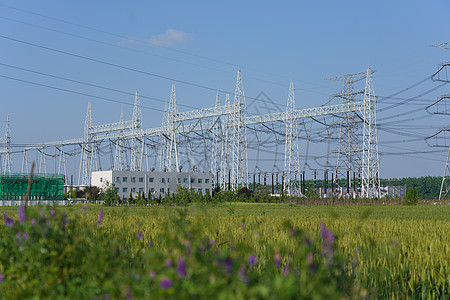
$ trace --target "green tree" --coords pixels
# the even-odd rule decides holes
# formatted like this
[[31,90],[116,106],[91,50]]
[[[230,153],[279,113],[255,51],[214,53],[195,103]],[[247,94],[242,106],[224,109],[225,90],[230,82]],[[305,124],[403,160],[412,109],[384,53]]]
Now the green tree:
[[404,204],[407,205],[413,205],[417,204],[418,201],[420,196],[419,195],[418,188],[414,187],[409,187],[407,190],[404,200]]

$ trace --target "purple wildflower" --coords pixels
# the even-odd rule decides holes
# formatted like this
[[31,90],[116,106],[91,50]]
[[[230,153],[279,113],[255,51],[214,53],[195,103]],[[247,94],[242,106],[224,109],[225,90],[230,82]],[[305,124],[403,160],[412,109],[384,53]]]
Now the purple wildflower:
[[104,297],[105,300],[109,300],[110,298],[110,294],[105,294]]
[[151,279],[154,279],[156,277],[156,273],[153,269],[152,272],[151,270],[149,275]]
[[87,204],[84,204],[83,207],[83,213],[85,214],[87,210]]
[[321,226],[321,234],[323,239],[328,242],[332,244],[334,242],[335,238],[332,232],[328,230],[327,229],[325,225],[325,224],[322,223]]
[[0,283],[3,282],[4,275],[1,273],[0,274]]
[[317,268],[317,266],[313,263],[309,265],[308,269],[311,274],[315,273],[315,272]]
[[144,236],[142,232],[137,232],[136,235],[137,239],[142,240],[144,239]]
[[162,289],[167,289],[171,287],[172,285],[172,281],[167,278],[163,278],[161,281],[160,285]]
[[33,226],[36,225],[36,220],[34,219],[33,218],[31,222]]
[[296,235],[296,230],[293,228],[292,227],[289,231],[289,232],[292,236]]
[[148,243],[148,246],[151,247],[155,244],[154,243],[151,239]]
[[29,235],[25,232],[26,233],[23,233],[22,237],[24,241],[27,241],[29,239]]
[[331,231],[327,230],[326,226],[322,223],[321,226],[321,235],[323,239],[323,243],[322,254],[326,257],[331,258],[333,255],[333,245],[335,238]]
[[169,259],[168,258],[165,262],[165,266],[168,268],[171,268],[172,266],[172,261]]
[[215,244],[216,242],[216,240],[215,239],[211,239],[209,243],[211,246]]
[[100,226],[101,226],[101,223],[103,219],[103,211],[101,210],[99,210],[98,218],[97,221],[97,225]]
[[25,211],[25,207],[21,205],[19,208],[18,213],[18,217],[19,223],[21,223],[25,222],[26,218]]
[[57,216],[56,215],[55,209],[54,211],[53,208],[50,212],[50,215],[53,217]]
[[242,222],[241,225],[241,227],[245,227],[245,222]]
[[248,264],[249,268],[253,267],[258,260],[256,256],[254,255],[250,255],[248,259]]
[[14,222],[14,220],[10,218],[4,213],[3,212],[4,222],[5,220],[5,225],[8,227],[12,227]]
[[290,271],[289,267],[287,265],[285,268],[284,266],[283,273],[284,277],[285,276],[289,275]]
[[178,260],[177,271],[179,276],[182,278],[186,276],[186,266],[184,261],[183,258],[180,257]]
[[239,276],[242,281],[245,285],[248,285],[249,281],[246,271],[244,266],[242,266],[239,271]]
[[312,264],[313,262],[313,254],[310,252],[309,252],[306,257],[306,260],[308,264]]
[[279,267],[281,264],[281,257],[280,253],[276,252],[278,253],[275,253],[274,258],[274,262],[275,266]]

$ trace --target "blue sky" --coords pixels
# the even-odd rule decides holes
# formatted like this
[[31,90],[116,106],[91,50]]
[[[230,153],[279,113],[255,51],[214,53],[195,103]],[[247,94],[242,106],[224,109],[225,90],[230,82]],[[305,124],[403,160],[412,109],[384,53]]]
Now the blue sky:
[[[418,82],[437,71],[438,64],[449,60],[450,51],[436,48],[429,45],[450,41],[450,1],[247,1],[163,1],[152,3],[148,1],[8,1],[0,0],[0,75],[124,102],[120,104],[0,77],[0,132],[4,131],[4,121],[9,112],[15,150],[21,145],[82,137],[87,103],[91,101],[95,125],[117,121],[122,110],[126,119],[131,118],[132,110],[133,97],[118,93],[19,70],[21,68],[128,92],[139,91],[140,95],[168,101],[172,81],[116,68],[26,44],[30,43],[208,87],[208,90],[176,82],[179,110],[188,110],[183,105],[201,108],[213,106],[216,93],[214,89],[233,92],[238,66],[242,69],[245,93],[250,99],[263,92],[282,108],[286,104],[289,80],[293,80],[296,90],[296,101],[299,108],[317,107],[328,101],[332,94],[339,92],[341,85],[323,79],[334,76],[363,71],[369,66],[377,71],[373,78],[375,93],[381,97],[391,95]],[[388,130],[379,131],[381,177],[442,175],[446,153],[444,148],[429,148],[423,139],[449,123],[446,116],[430,115],[424,110],[413,113],[408,112],[432,103],[441,95],[450,92],[448,84],[428,92],[440,84],[429,80],[396,96],[402,99],[385,99],[378,104],[380,125]],[[141,98],[143,109],[144,128],[160,126],[164,103]],[[14,160],[15,170],[20,172],[21,156],[15,153]],[[315,145],[311,151],[326,151],[327,145]],[[225,97],[219,94],[222,103]],[[389,108],[393,104],[404,104]]]

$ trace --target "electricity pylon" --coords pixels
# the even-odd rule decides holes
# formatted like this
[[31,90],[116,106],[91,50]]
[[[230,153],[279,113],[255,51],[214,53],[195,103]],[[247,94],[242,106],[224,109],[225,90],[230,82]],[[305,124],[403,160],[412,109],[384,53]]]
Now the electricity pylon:
[[290,85],[286,110],[286,140],[285,144],[284,185],[284,189],[289,196],[298,196],[301,194],[297,180],[300,173],[299,148],[298,139],[298,120],[294,117],[294,113],[296,110],[294,87],[293,83],[291,80]]

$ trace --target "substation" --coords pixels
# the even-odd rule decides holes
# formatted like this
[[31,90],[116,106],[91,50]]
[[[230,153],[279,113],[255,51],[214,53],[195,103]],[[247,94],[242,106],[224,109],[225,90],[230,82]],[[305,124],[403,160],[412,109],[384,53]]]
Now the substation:
[[[22,158],[20,174],[30,173],[31,161],[29,157],[37,156],[35,173],[45,179],[46,174],[62,174],[65,179],[65,186],[87,187],[92,185],[93,174],[107,170],[141,172],[131,177],[149,178],[149,172],[164,172],[168,174],[167,178],[178,178],[176,172],[186,173],[186,177],[199,177],[200,172],[211,177],[211,187],[203,187],[209,194],[215,188],[236,190],[242,186],[253,190],[259,185],[268,187],[274,195],[283,193],[290,196],[300,196],[306,193],[305,179],[321,180],[321,184],[315,184],[315,190],[321,196],[381,198],[388,190],[380,187],[376,116],[376,100],[372,80],[373,71],[369,68],[363,72],[334,77],[328,80],[342,82],[342,90],[332,96],[324,105],[315,108],[297,109],[294,85],[290,83],[285,111],[272,109],[270,99],[258,99],[268,108],[266,113],[261,113],[261,109],[256,109],[256,113],[248,113],[241,72],[238,70],[234,96],[227,95],[222,103],[217,94],[214,107],[187,111],[178,111],[175,84],[171,89],[170,100],[166,107],[160,127],[144,129],[142,125],[142,115],[138,93],[135,94],[132,120],[124,120],[123,113],[117,123],[95,125],[90,103],[87,108],[83,137],[26,146],[21,151]],[[10,120],[8,115],[2,145],[2,175],[14,174],[12,157]],[[319,156],[310,154],[312,143],[328,148],[326,152]],[[66,164],[70,160],[79,170],[74,174],[68,174]],[[6,198],[8,194],[2,185],[1,195]],[[148,198],[148,190],[142,190]],[[49,170],[51,165],[55,165],[54,170]]]

